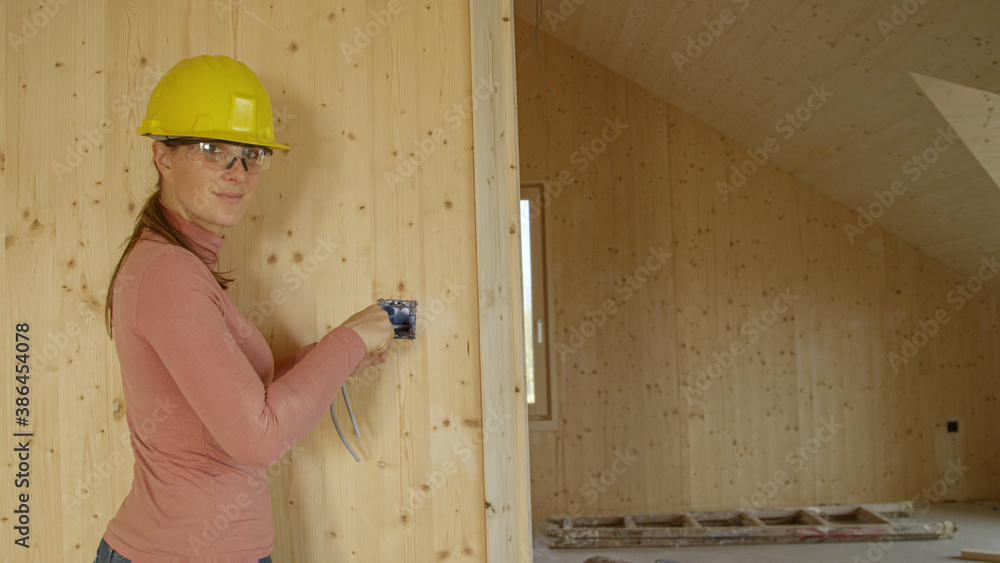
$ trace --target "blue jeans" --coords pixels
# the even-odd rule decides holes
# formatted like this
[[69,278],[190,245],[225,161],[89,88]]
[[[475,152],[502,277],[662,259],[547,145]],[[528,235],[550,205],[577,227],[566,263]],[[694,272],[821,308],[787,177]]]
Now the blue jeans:
[[[97,555],[93,563],[130,563],[130,560],[123,556],[115,550],[102,538],[97,551]],[[272,559],[270,555],[259,560],[259,563],[272,563]]]

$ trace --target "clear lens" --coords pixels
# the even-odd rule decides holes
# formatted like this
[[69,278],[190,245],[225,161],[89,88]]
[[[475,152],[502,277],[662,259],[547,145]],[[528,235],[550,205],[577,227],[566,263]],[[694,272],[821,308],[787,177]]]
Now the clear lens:
[[233,167],[243,167],[247,173],[255,174],[267,169],[269,165],[270,157],[269,152],[263,148],[228,144],[219,142],[201,141],[190,145],[187,155],[190,159],[212,169],[220,172],[233,169]]

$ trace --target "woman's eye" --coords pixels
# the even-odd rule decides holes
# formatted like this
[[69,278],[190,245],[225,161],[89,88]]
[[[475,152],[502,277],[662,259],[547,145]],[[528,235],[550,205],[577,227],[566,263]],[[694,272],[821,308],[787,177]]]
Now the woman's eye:
[[200,143],[200,151],[210,154],[216,154],[222,151],[221,147],[218,145],[210,143]]
[[254,149],[243,149],[243,158],[252,159],[257,159],[262,151]]

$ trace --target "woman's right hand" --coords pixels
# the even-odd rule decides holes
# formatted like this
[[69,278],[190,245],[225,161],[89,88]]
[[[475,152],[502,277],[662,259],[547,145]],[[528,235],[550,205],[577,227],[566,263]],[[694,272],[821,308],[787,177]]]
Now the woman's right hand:
[[367,353],[381,353],[387,351],[394,336],[394,332],[387,312],[374,304],[356,313],[344,322],[341,326],[354,330],[362,339],[365,345]]

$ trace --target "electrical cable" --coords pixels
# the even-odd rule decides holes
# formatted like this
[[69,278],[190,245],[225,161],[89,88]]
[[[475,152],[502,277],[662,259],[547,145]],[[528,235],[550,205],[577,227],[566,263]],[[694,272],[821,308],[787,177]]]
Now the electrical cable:
[[[348,442],[341,429],[337,420],[335,412],[335,400],[331,405],[330,412],[336,429],[340,438],[351,454],[357,462],[361,462],[359,457]],[[360,438],[360,433],[357,426],[349,400],[346,393],[346,383],[341,390],[344,396],[356,435]]]

